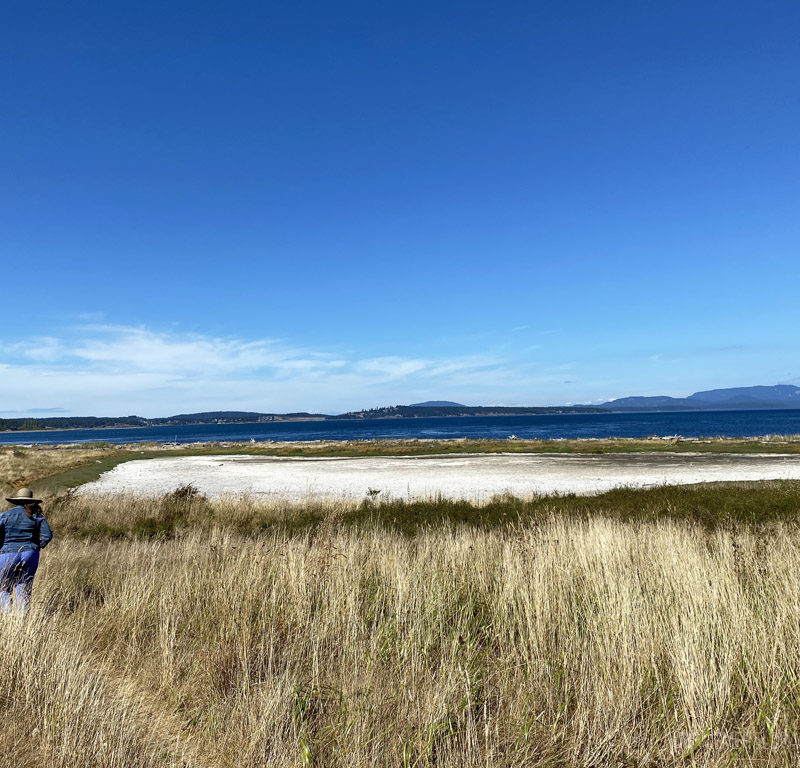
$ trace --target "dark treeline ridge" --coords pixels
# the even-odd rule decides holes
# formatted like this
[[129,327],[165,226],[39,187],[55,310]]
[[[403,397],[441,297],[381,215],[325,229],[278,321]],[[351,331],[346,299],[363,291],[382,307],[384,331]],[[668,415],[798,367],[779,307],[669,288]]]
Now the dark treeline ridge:
[[290,420],[308,420],[333,418],[327,415],[306,413],[266,414],[254,412],[220,411],[191,414],[183,414],[160,418],[146,418],[133,415],[121,417],[80,417],[10,418],[0,419],[0,431],[37,431],[41,430],[115,428],[196,425],[218,423],[230,424]]
[[220,423],[245,423],[278,419],[305,418],[327,418],[322,415],[316,416],[309,414],[266,414],[246,412],[225,412],[221,411],[192,414],[183,414],[162,418],[146,418],[134,415],[110,417],[78,417],[10,418],[0,419],[0,431],[31,431],[51,429],[82,429],[144,427]]
[[0,431],[31,431],[47,429],[86,429],[116,427],[135,427],[148,426],[150,420],[136,416],[127,416],[125,417],[82,417],[4,418],[0,419]]
[[397,405],[347,413],[340,416],[330,418],[351,419],[427,417],[467,416],[533,415],[589,413],[603,413],[608,411],[592,406],[515,407],[495,406],[407,406]]
[[244,423],[263,423],[275,421],[292,421],[387,418],[466,416],[521,415],[579,413],[601,413],[602,409],[591,407],[505,407],[483,406],[436,407],[420,406],[388,406],[379,408],[336,415],[302,412],[284,413],[268,413],[233,411],[216,411],[177,415],[159,418],[146,418],[133,415],[121,417],[73,417],[69,416],[36,418],[29,417],[0,419],[0,431],[32,431],[58,429],[87,429],[195,425],[219,423],[227,424]]

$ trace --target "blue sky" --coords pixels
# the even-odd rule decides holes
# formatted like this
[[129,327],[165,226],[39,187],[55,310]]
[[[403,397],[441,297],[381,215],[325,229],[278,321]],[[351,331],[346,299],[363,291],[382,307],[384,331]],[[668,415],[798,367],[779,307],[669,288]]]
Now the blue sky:
[[800,227],[800,5],[788,2],[410,2],[46,3],[30,0],[4,4],[0,31],[3,114],[0,123],[0,239],[6,303],[0,334],[0,411],[6,414],[56,408],[75,414],[165,414],[210,409],[337,411],[442,397],[472,404],[563,404],[638,394],[685,394],[710,387],[800,382]]

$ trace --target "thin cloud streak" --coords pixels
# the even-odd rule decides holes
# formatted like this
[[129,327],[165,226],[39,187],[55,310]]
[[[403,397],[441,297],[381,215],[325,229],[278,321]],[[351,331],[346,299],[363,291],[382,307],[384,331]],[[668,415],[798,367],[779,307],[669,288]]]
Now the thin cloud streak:
[[[687,394],[698,389],[740,384],[729,371],[728,379],[706,381],[707,373],[691,379],[664,374],[664,351],[626,355],[596,354],[586,359],[564,359],[560,350],[527,345],[496,345],[491,352],[432,356],[391,354],[368,356],[341,349],[317,349],[276,338],[249,339],[153,330],[143,326],[85,324],[40,336],[0,341],[0,402],[8,412],[61,408],[78,415],[127,415],[158,416],[207,410],[304,411],[332,413],[432,399],[449,399],[471,405],[556,405],[605,401],[621,394]],[[717,370],[727,362],[739,369],[740,361],[716,357]],[[658,363],[648,359],[651,354],[662,355]],[[609,361],[614,363],[613,376],[608,372]]]
[[462,391],[466,388],[492,389],[529,378],[510,361],[490,354],[436,359],[393,355],[358,358],[300,347],[275,339],[250,340],[153,331],[148,328],[92,324],[70,329],[70,333],[0,344],[0,399],[16,412],[39,408],[66,408],[73,413],[163,415],[184,410],[229,409],[339,411],[404,401],[410,391],[428,392],[439,388]]

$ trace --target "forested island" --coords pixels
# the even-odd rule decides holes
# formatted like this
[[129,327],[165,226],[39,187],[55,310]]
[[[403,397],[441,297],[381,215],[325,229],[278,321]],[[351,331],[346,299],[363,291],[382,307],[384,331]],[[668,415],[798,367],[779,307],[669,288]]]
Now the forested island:
[[402,418],[464,416],[494,416],[596,413],[603,413],[603,409],[592,406],[515,407],[491,406],[475,406],[455,405],[441,406],[411,405],[407,406],[397,405],[346,413],[328,418],[343,419]]
[[599,408],[578,406],[574,407],[506,407],[484,406],[388,406],[334,415],[308,412],[274,413],[231,411],[220,411],[183,414],[160,418],[147,418],[134,415],[121,417],[82,417],[6,418],[0,419],[0,431],[30,431],[76,429],[121,428],[221,424],[258,423],[293,421],[352,420],[383,418],[412,418],[427,417],[523,415],[603,412]]
[[528,407],[512,406],[470,406],[450,401],[429,401],[408,405],[395,405],[336,414],[329,414],[305,412],[274,413],[239,411],[213,411],[154,418],[147,418],[134,415],[110,417],[79,417],[75,416],[0,418],[0,431],[26,431],[72,429],[117,428],[300,421],[348,420],[392,418],[540,415],[674,411],[774,409],[800,409],[800,387],[793,385],[773,385],[710,390],[695,393],[685,398],[675,398],[666,396],[621,398],[598,404],[584,405]]

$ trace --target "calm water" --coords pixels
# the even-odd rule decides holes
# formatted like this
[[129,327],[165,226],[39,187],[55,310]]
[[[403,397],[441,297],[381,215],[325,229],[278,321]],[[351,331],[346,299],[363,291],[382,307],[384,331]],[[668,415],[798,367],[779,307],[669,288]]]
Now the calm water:
[[596,414],[398,419],[383,419],[224,425],[173,426],[142,428],[0,433],[0,444],[19,443],[51,444],[102,441],[111,443],[237,441],[254,439],[258,441],[360,440],[384,438],[507,438],[511,433],[520,438],[579,438],[636,437],[680,435],[685,437],[714,436],[743,437],[771,434],[800,434],[800,410],[754,410],[675,413]]

